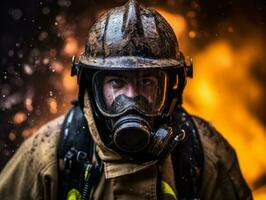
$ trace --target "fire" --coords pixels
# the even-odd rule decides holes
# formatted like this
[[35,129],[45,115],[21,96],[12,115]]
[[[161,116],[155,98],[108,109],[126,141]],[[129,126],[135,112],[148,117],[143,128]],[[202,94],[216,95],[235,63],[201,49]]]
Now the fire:
[[186,22],[184,17],[180,15],[170,13],[160,8],[155,8],[163,17],[167,19],[168,22],[172,22],[170,24],[174,31],[177,36],[177,37],[185,31],[186,27]]
[[[184,96],[184,107],[191,113],[202,117],[211,122],[223,135],[236,150],[241,168],[244,176],[250,186],[265,172],[266,166],[265,154],[266,148],[265,128],[262,124],[251,110],[251,107],[256,105],[262,97],[263,90],[251,76],[250,73],[254,61],[263,57],[260,52],[262,52],[262,42],[252,37],[252,40],[246,39],[244,43],[239,47],[234,47],[228,40],[217,40],[208,45],[205,49],[199,49],[193,57],[194,63],[194,78],[188,82]],[[179,20],[180,16],[176,14],[176,18],[165,11],[159,10],[160,12],[174,28],[178,27],[176,19]],[[255,199],[263,199],[266,195],[266,187],[254,192]],[[192,38],[197,37],[188,30],[182,30],[189,33],[188,37]],[[188,46],[186,41],[179,40],[184,46]],[[175,30],[176,33],[180,33],[180,30]],[[186,23],[181,22],[181,27]]]
[[73,37],[68,37],[65,42],[64,53],[67,55],[71,56],[75,55],[78,51],[79,49],[77,40]]
[[194,57],[195,63],[195,79],[188,85],[185,99],[189,99],[185,106],[193,113],[197,114],[211,121],[216,126],[235,148],[239,157],[241,167],[246,178],[250,184],[255,181],[260,174],[266,167],[266,163],[263,155],[265,151],[266,142],[265,137],[265,132],[264,128],[248,108],[249,101],[254,101],[260,98],[261,92],[259,87],[249,76],[249,68],[251,60],[254,59],[248,50],[250,48],[240,50],[244,52],[239,52],[231,47],[226,41],[217,41],[211,45]]
[[76,77],[71,77],[70,74],[70,69],[66,69],[63,74],[63,84],[66,90],[70,91],[74,91],[77,87],[77,82]]

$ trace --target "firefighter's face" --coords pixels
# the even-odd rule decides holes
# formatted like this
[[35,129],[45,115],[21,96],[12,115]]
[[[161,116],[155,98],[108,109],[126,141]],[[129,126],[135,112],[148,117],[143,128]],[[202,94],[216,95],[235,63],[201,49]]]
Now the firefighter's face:
[[103,113],[107,113],[112,115],[116,115],[124,112],[129,109],[134,109],[139,111],[144,114],[155,114],[159,112],[164,104],[165,100],[166,93],[167,77],[165,73],[161,71],[157,70],[145,70],[135,71],[101,71],[96,73],[93,78],[95,98],[96,98],[97,105]]
[[123,95],[127,97],[132,98],[139,96],[143,96],[147,99],[149,103],[151,103],[155,100],[156,96],[156,92],[158,87],[158,82],[157,78],[153,75],[148,73],[138,74],[128,72],[126,73],[114,73],[109,75],[104,78],[103,85],[103,91],[104,97],[107,107],[110,107],[115,99],[120,95]]

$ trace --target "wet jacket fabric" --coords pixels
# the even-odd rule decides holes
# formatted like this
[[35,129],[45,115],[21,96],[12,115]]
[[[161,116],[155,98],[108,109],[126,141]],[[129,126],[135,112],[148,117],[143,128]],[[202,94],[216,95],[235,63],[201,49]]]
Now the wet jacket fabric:
[[[37,200],[41,199],[50,200],[56,200],[59,191],[57,191],[58,183],[58,165],[56,155],[58,142],[61,128],[64,119],[64,115],[44,125],[36,134],[23,143],[1,172],[0,177],[0,200]],[[200,199],[209,200],[219,200],[226,199],[230,200],[243,199],[252,199],[252,195],[241,174],[236,157],[235,151],[219,133],[207,122],[197,117],[192,117],[198,130],[203,149],[204,157],[204,163],[202,175],[202,181],[200,189]],[[177,199],[172,195],[156,197],[159,187],[156,180],[158,175],[165,177],[164,181],[168,184],[162,186],[172,189],[172,192],[176,193],[172,179],[174,171],[171,160],[166,158],[158,170],[154,164],[149,167],[132,174],[106,179],[103,175],[94,193],[94,199],[120,200],[124,199],[128,200],[143,199]]]

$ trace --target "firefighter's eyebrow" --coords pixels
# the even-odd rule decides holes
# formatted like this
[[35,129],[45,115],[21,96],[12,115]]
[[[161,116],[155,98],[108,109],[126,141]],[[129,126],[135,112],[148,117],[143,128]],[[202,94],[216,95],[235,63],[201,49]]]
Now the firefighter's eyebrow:
[[142,74],[141,77],[154,76],[154,74],[150,72],[146,72]]
[[124,74],[116,73],[109,73],[111,74],[106,74],[105,78],[106,76],[106,78],[113,77],[117,77],[121,78],[126,77]]

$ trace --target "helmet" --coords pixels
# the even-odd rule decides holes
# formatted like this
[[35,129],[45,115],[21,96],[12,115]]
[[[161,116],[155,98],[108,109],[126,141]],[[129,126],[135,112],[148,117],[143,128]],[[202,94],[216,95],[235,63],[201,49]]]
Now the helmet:
[[[103,141],[114,149],[128,158],[135,158],[136,155],[143,155],[144,151],[152,151],[152,154],[158,155],[162,144],[167,144],[172,136],[165,126],[157,126],[165,122],[172,113],[176,105],[181,105],[182,99],[182,94],[186,81],[186,77],[192,77],[192,65],[186,65],[183,54],[180,52],[177,40],[173,30],[167,22],[159,13],[154,10],[140,6],[136,0],[129,0],[125,5],[111,9],[102,15],[93,25],[90,29],[87,42],[84,53],[80,56],[78,64],[73,59],[72,70],[72,75],[78,75],[78,79],[80,86],[79,98],[82,102],[85,90],[89,91],[96,117],[100,121],[104,120],[105,124],[109,131],[109,136],[100,133]],[[153,146],[158,144],[158,148]],[[159,141],[151,138],[157,138]]]

